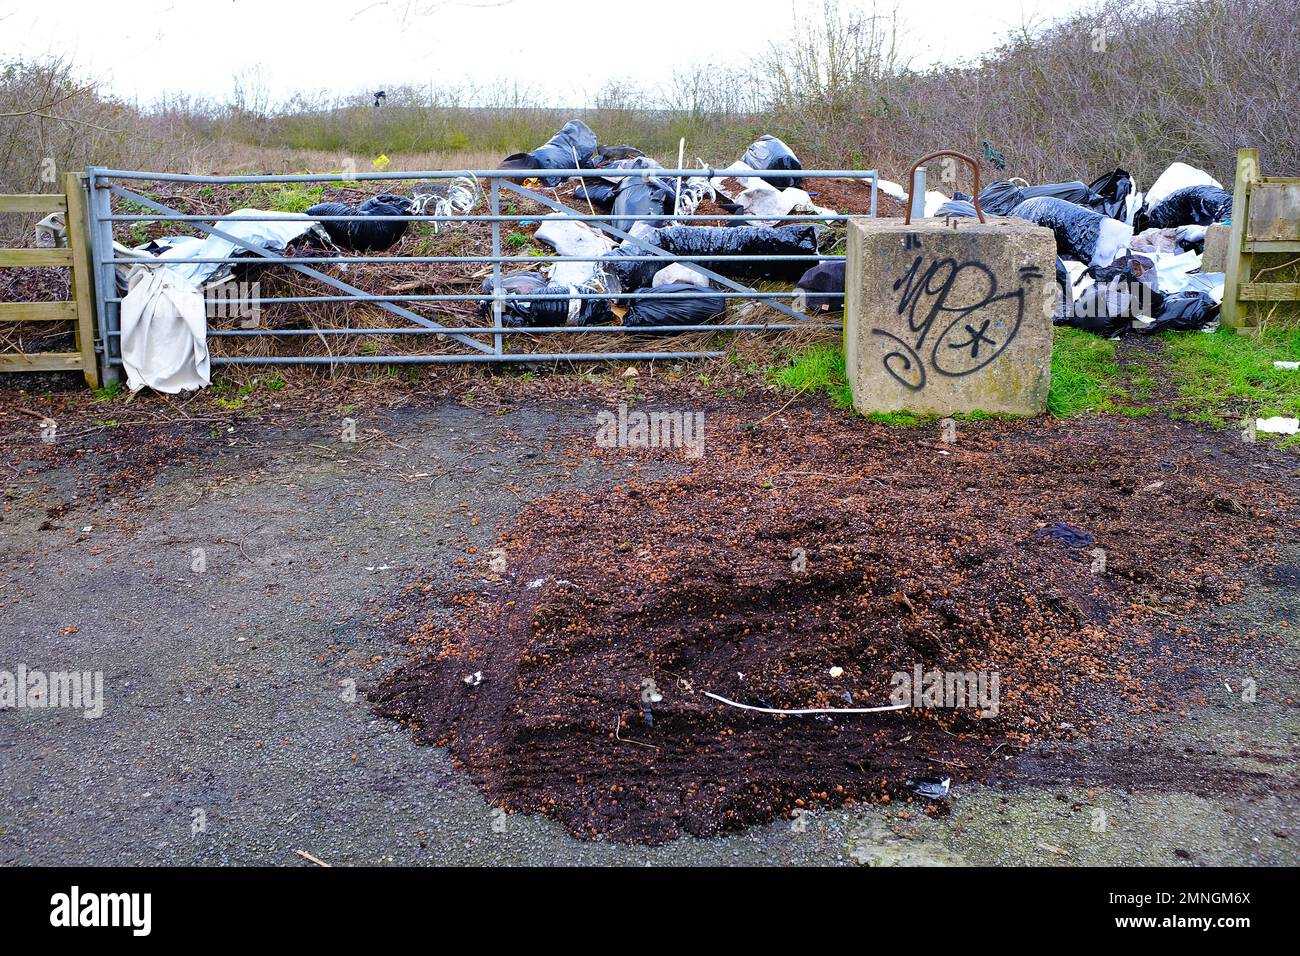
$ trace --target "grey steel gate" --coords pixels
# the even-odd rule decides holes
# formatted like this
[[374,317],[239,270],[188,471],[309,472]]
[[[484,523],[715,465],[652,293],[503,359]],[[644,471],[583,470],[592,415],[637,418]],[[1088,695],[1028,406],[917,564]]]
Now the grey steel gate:
[[[246,264],[250,261],[285,265],[332,288],[333,295],[234,299],[229,304],[258,305],[273,303],[373,303],[408,324],[388,328],[304,329],[209,329],[209,336],[378,335],[440,335],[465,347],[465,352],[446,354],[211,356],[212,364],[370,364],[632,360],[710,358],[725,354],[719,351],[647,351],[509,352],[504,341],[511,335],[563,335],[591,333],[645,333],[646,329],[609,325],[574,325],[514,328],[503,325],[504,306],[511,298],[501,288],[502,265],[599,261],[599,257],[502,255],[502,225],[540,221],[537,215],[501,213],[502,191],[533,201],[566,219],[601,225],[603,230],[636,246],[641,255],[623,257],[625,261],[685,262],[708,278],[713,287],[692,297],[754,300],[777,313],[775,321],[654,326],[655,335],[695,331],[738,332],[812,328],[839,330],[841,323],[815,319],[786,305],[795,292],[762,292],[699,265],[699,260],[806,260],[810,263],[842,260],[842,255],[767,256],[673,255],[615,226],[668,218],[675,222],[830,222],[850,219],[850,215],[624,215],[585,213],[516,182],[529,174],[587,180],[609,175],[610,170],[472,170],[284,175],[208,176],[92,168],[87,170],[90,227],[96,273],[97,348],[105,380],[114,380],[121,366],[121,297],[116,280],[116,266],[141,262],[114,254],[113,225],[119,222],[179,222],[228,241],[252,255],[183,260],[188,263]],[[243,185],[382,181],[450,180],[468,178],[487,183],[487,213],[364,216],[367,221],[455,223],[491,223],[491,253],[477,256],[387,256],[341,255],[297,257],[273,253],[215,227],[214,221],[269,221],[269,217],[245,217],[184,214],[125,185],[141,182]],[[483,301],[487,294],[370,294],[313,266],[343,263],[460,263],[492,266],[492,325],[449,326],[414,311],[402,303]],[[870,216],[876,216],[879,178],[876,170],[761,171],[762,178],[846,179],[871,181]],[[620,175],[684,180],[691,177],[728,178],[731,171],[704,169],[619,169]],[[528,294],[515,297],[526,300],[612,298],[623,300],[666,297],[666,293],[629,291],[614,296],[604,293]],[[114,196],[154,211],[148,214],[113,212]],[[305,221],[357,221],[357,216],[301,216]]]

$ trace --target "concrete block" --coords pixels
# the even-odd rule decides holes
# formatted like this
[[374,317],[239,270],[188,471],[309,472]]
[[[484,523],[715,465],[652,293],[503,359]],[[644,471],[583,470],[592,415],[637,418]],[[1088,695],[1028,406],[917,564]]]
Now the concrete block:
[[845,327],[846,366],[855,409],[864,413],[902,410],[938,415],[977,411],[1032,415],[1045,411],[1050,378],[1052,342],[1052,311],[1058,295],[1055,280],[1056,245],[1052,231],[1018,219],[998,217],[980,225],[976,219],[940,220],[857,219],[850,221],[847,257]]

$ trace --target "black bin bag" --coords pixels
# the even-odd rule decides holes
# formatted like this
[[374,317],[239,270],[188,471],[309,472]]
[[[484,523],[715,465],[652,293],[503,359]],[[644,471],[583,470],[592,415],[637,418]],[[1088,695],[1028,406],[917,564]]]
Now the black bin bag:
[[651,216],[655,218],[637,220],[625,219],[612,221],[613,228],[628,232],[636,222],[644,222],[653,227],[661,226],[671,217],[675,196],[674,187],[665,181],[654,177],[626,177],[618,185],[613,199],[612,214],[616,216]]
[[611,250],[608,256],[602,257],[600,264],[601,268],[616,281],[620,290],[633,290],[652,285],[654,275],[667,264],[660,257],[650,261],[634,261],[631,257],[648,257],[654,255],[633,243],[627,243]]
[[1068,323],[1072,315],[1073,299],[1073,291],[1068,270],[1063,261],[1058,255],[1055,260],[1055,279],[1058,293],[1053,312],[1053,324],[1059,324]]
[[[405,234],[409,225],[408,221],[372,220],[362,218],[351,221],[329,221],[321,223],[332,242],[341,248],[361,252],[384,250],[397,243]],[[333,202],[314,205],[304,212],[309,216],[329,216],[352,215],[362,217],[412,214],[413,204],[409,198],[390,194],[384,194],[366,200],[358,207]]]
[[1187,187],[1175,191],[1154,206],[1143,208],[1135,221],[1135,231],[1144,231],[1149,228],[1169,228],[1190,225],[1204,226],[1230,220],[1232,215],[1233,195],[1225,190],[1215,186],[1204,185]]
[[610,207],[614,200],[618,188],[617,184],[595,179],[587,179],[580,182],[576,189],[575,194],[579,201],[589,201],[594,205],[606,209]]
[[1101,228],[1102,215],[1062,199],[1049,197],[1038,197],[1025,200],[1011,210],[1010,215],[1051,229],[1056,239],[1058,256],[1090,264],[1096,251]]
[[1118,276],[1106,281],[1098,281],[1075,295],[1066,324],[1109,338],[1119,334],[1131,326],[1133,319],[1132,293],[1130,285]]
[[[739,261],[711,257],[734,255],[816,255],[818,238],[816,227],[808,222],[778,227],[748,226],[721,227],[677,225],[648,231],[640,240],[672,255],[701,257],[690,262],[731,278],[766,278],[795,281],[807,270],[807,261]],[[629,257],[652,255],[637,243],[629,241],[611,251],[600,263],[601,267],[616,280],[621,290],[635,290],[652,284],[654,274],[669,263],[664,261],[632,261]]]
[[[578,298],[577,294],[591,294],[604,292],[595,282],[575,286],[550,282],[539,272],[524,272],[501,276],[503,295],[521,297],[504,301],[502,323],[508,328],[525,328],[591,324],[607,321],[612,317],[609,298]],[[479,299],[478,310],[481,318],[490,320],[493,314],[492,277],[486,277],[480,288],[480,294],[486,298]],[[571,298],[539,299],[521,298],[530,295],[547,295],[568,296]]]
[[1218,317],[1221,305],[1215,302],[1211,296],[1202,291],[1184,291],[1164,296],[1159,308],[1152,317],[1152,325],[1139,330],[1141,334],[1150,334],[1163,331],[1198,331],[1211,325]]
[[[740,161],[757,171],[776,170],[801,170],[802,166],[794,152],[781,140],[769,134],[765,134],[748,147]],[[759,177],[779,190],[789,186],[801,186],[803,181],[802,177]]]
[[[545,144],[527,153],[516,153],[507,157],[498,168],[507,169],[534,170],[565,169],[574,168],[575,156],[579,169],[595,168],[600,160],[596,135],[586,124],[579,120],[570,120]],[[563,177],[543,177],[540,182],[549,187],[556,187],[563,181]]]
[[954,198],[946,202],[935,211],[935,218],[964,217],[976,218],[978,214],[973,203],[968,200]]
[[640,288],[639,293],[665,293],[667,298],[633,299],[623,321],[624,327],[649,328],[668,325],[693,325],[706,324],[722,317],[726,309],[726,300],[722,297],[700,297],[701,287],[691,284],[667,284],[656,288]]
[[805,272],[796,285],[798,295],[796,300],[802,307],[804,311],[814,313],[843,311],[846,274],[846,264],[843,260],[817,264]]
[[[567,303],[561,300],[547,300],[509,299],[504,301],[502,322],[505,327],[515,328],[564,324],[567,316]],[[506,296],[519,296],[542,293],[549,283],[546,277],[537,272],[524,272],[501,276],[502,293]],[[493,277],[488,277],[483,280],[479,293],[488,297],[479,300],[478,309],[480,318],[491,320],[493,313]]]
[[763,226],[741,226],[723,227],[678,225],[657,229],[646,236],[646,240],[673,255],[697,257],[692,262],[731,278],[762,278],[795,281],[807,270],[808,262],[795,260],[759,261],[739,261],[721,258],[727,256],[782,256],[813,255],[817,253],[818,236],[815,224],[801,223],[777,227]]
[[1100,177],[1088,186],[1094,197],[1088,204],[1093,210],[1116,220],[1125,221],[1126,201],[1134,188],[1130,174],[1118,167],[1113,172]]
[[1036,198],[1053,198],[1076,204],[1088,206],[1099,197],[1086,185],[1079,181],[1019,187],[1007,180],[1001,180],[984,187],[979,194],[980,207],[986,216],[1000,216],[1011,215],[1014,208],[1026,200]]

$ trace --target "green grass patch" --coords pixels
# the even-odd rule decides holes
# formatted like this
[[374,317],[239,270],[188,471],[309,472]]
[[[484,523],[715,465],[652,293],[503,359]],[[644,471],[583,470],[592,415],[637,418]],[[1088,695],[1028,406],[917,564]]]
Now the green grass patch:
[[1052,376],[1048,399],[1048,410],[1054,417],[1062,418],[1085,413],[1114,412],[1123,410],[1123,390],[1120,385],[1120,368],[1116,356],[1116,343],[1080,329],[1058,326],[1054,331],[1052,362]]
[[1235,426],[1244,418],[1281,416],[1300,417],[1300,370],[1282,370],[1274,367],[1274,361],[1300,361],[1300,328],[1269,328],[1257,334],[1239,334],[1228,328],[1212,333],[1169,333],[1162,336],[1168,358],[1169,375],[1179,394],[1178,416],[1219,427]]
[[125,386],[122,381],[116,381],[94,389],[93,392],[95,402],[99,403],[110,402],[120,394],[124,390]]
[[320,183],[285,183],[281,184],[260,184],[253,190],[250,201],[254,207],[270,210],[292,213],[303,213],[310,207],[321,202],[325,185]]
[[771,377],[776,384],[800,392],[814,393],[821,392],[826,393],[837,407],[852,408],[851,394],[846,379],[845,355],[840,347],[826,344],[818,344],[795,355],[788,366],[773,370]]

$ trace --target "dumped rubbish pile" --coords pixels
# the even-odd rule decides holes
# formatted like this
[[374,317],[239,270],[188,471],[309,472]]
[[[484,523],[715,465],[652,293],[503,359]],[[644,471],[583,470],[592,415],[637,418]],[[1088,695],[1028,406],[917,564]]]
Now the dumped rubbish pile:
[[[564,199],[563,211],[504,225],[511,252],[533,242],[562,259],[516,272],[510,267],[473,277],[480,298],[464,313],[449,301],[438,316],[477,315],[479,327],[492,322],[498,310],[505,329],[536,329],[612,325],[657,335],[670,326],[697,327],[723,319],[737,281],[793,283],[804,273],[809,261],[761,261],[768,256],[817,256],[828,244],[824,223],[781,224],[780,217],[799,213],[817,217],[836,210],[818,205],[799,177],[770,175],[777,172],[797,173],[803,168],[791,147],[771,135],[762,136],[726,168],[710,168],[700,161],[700,175],[666,176],[662,165],[630,145],[603,146],[587,124],[574,119],[538,148],[506,157],[500,167],[521,172],[514,184]],[[270,203],[212,218],[214,228],[237,233],[238,243],[163,233],[146,242],[126,243],[137,234],[118,227],[117,255],[134,261],[117,269],[123,304],[123,356],[130,386],[173,392],[206,386],[211,372],[203,309],[217,288],[238,275],[261,274],[272,267],[183,263],[188,258],[227,256],[257,260],[260,251],[304,257],[356,254],[394,257],[396,246],[429,236],[429,228],[406,217],[434,214],[454,220],[430,225],[435,236],[456,228],[454,217],[487,212],[483,184],[472,177],[418,183],[375,195],[356,189],[335,189],[321,201],[287,210]],[[391,275],[387,287],[361,289],[371,295],[424,289],[421,281]],[[369,268],[360,262],[320,267],[350,284]],[[601,173],[581,180],[546,173],[572,167]],[[486,224],[468,219],[462,228],[479,239],[479,255]],[[274,226],[237,222],[237,216],[272,216]],[[572,219],[574,212],[610,218],[589,223]],[[536,207],[532,200],[511,195],[511,206]],[[666,256],[696,256],[694,264],[660,260]],[[472,264],[473,250],[454,250]]]
[[[502,224],[510,247],[561,258],[519,270],[512,265],[453,279],[466,302],[439,301],[439,322],[464,317],[482,327],[497,316],[508,330],[553,330],[574,326],[647,330],[623,337],[651,350],[674,325],[695,328],[724,319],[740,284],[767,283],[803,312],[824,316],[844,308],[845,264],[830,258],[843,235],[824,218],[839,213],[899,215],[909,199],[902,186],[882,179],[876,196],[865,181],[801,177],[802,164],[792,147],[770,134],[759,137],[729,166],[714,169],[697,159],[699,174],[670,176],[659,162],[629,145],[606,146],[582,120],[572,120],[540,147],[506,157],[500,167],[520,172],[510,202],[528,211],[521,221]],[[466,175],[368,195],[361,189],[337,189],[317,202],[279,210],[273,200],[212,218],[218,228],[236,233],[241,242],[163,233],[147,242],[115,243],[115,252],[134,261],[118,267],[124,359],[130,385],[174,392],[206,385],[211,374],[204,309],[216,288],[253,268],[185,261],[222,255],[256,259],[258,251],[323,257],[353,254],[397,257],[396,247],[459,231],[477,241],[453,250],[467,263],[483,253],[486,225],[472,217],[487,211],[483,182]],[[1109,336],[1124,332],[1214,328],[1223,294],[1223,275],[1200,268],[1207,229],[1231,220],[1233,198],[1207,173],[1176,162],[1143,194],[1123,168],[1092,180],[1037,185],[1011,178],[986,185],[977,199],[986,214],[1015,216],[1050,228],[1057,240],[1059,301],[1052,304],[1055,320]],[[374,286],[356,287],[370,295],[448,291],[412,263],[403,263]],[[925,213],[954,219],[975,215],[973,197],[928,190]],[[322,267],[350,284],[369,267],[354,263]],[[549,173],[574,167],[599,175],[575,179]],[[421,223],[404,216],[448,216],[448,222]],[[237,222],[239,215],[267,215],[271,223]],[[666,256],[693,256],[690,262],[661,261]],[[790,216],[807,216],[816,221],[789,222]]]
[[[1225,285],[1223,273],[1201,271],[1207,227],[1231,223],[1232,195],[1204,171],[1175,162],[1142,194],[1126,171],[1119,168],[1086,185],[1082,181],[1034,185],[1013,178],[986,185],[977,197],[984,214],[1018,217],[1053,230],[1058,247],[1057,275],[1062,297],[1055,305],[1054,321],[1111,337],[1130,331],[1143,334],[1169,330],[1211,330],[1216,328]],[[970,197],[958,194],[935,210],[937,216],[959,218],[977,215]]]

